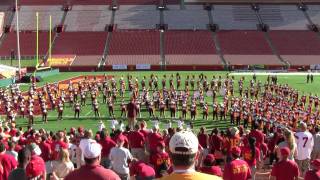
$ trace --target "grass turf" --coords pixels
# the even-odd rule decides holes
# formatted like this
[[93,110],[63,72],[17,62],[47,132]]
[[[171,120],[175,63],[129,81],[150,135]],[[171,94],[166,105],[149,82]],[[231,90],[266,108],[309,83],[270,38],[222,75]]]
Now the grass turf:
[[[43,124],[40,117],[35,118],[36,123],[34,126],[36,129],[43,128],[54,131],[72,127],[76,127],[80,126],[97,130],[98,123],[98,119],[94,118],[94,114],[90,105],[90,97],[87,101],[87,106],[82,108],[80,116],[81,116],[80,120],[73,118],[73,108],[69,108],[69,103],[66,103],[66,107],[64,111],[64,119],[61,121],[57,121],[57,111],[49,111],[48,116],[49,123]],[[113,75],[117,80],[122,76],[126,79],[127,73],[134,77],[138,77],[139,81],[145,76],[149,79],[150,75],[153,74],[158,76],[159,84],[161,87],[161,80],[164,74],[166,74],[167,78],[172,74],[180,73],[182,79],[181,84],[184,88],[184,81],[187,75],[196,75],[196,77],[202,73],[208,77],[208,82],[210,82],[213,75],[217,76],[221,75],[224,79],[227,72],[214,72],[204,71],[206,72],[194,71],[141,71],[137,72],[68,72],[53,76],[44,78],[42,82],[38,83],[38,86],[42,86],[47,82],[55,82],[81,75],[101,75],[99,74]],[[315,94],[319,93],[320,82],[316,76],[313,84],[306,84],[306,76],[284,75],[278,77],[278,84],[287,84],[304,94]],[[204,125],[208,130],[217,127],[223,129],[230,126],[229,119],[225,121],[212,120],[212,107],[209,107],[209,120],[202,120],[202,110],[198,109],[197,119],[193,122],[195,130]],[[100,92],[99,103],[99,109],[101,117],[99,119],[103,120],[108,129],[110,126],[110,119],[106,105],[102,103],[101,93]],[[238,86],[237,82],[241,76],[245,76],[245,87],[249,85],[249,81],[252,79],[252,75],[237,75],[235,78],[235,95],[238,96]],[[149,117],[149,115],[144,106],[142,106],[142,117],[137,120],[146,120],[150,127],[152,123]],[[120,115],[120,98],[117,98],[117,102],[114,107],[115,111],[115,115],[118,120],[121,120]],[[17,118],[17,122],[18,126],[27,126],[27,119]],[[257,75],[257,79],[264,83],[267,77],[266,75]],[[160,127],[166,127],[169,119],[161,119]],[[206,100],[211,106],[212,102],[212,97],[206,97]],[[23,90],[27,90],[29,83],[21,86]],[[126,91],[125,100],[128,100],[130,92]],[[186,121],[188,122],[190,118],[190,114],[188,112]],[[222,101],[222,96],[218,96],[218,100]],[[167,111],[165,116],[169,117],[169,111]],[[160,112],[155,111],[156,116],[158,116]],[[172,122],[173,127],[177,125],[175,122]],[[169,85],[167,80],[167,82],[167,88]],[[124,119],[125,123],[126,125],[126,120]]]

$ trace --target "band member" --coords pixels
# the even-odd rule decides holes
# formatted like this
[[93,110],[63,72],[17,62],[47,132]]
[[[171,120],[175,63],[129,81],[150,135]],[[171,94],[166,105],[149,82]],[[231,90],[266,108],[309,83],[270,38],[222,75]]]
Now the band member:
[[99,109],[99,105],[97,100],[96,98],[93,102],[93,108],[95,116],[96,117],[100,117]]
[[78,118],[79,120],[79,118],[81,107],[80,103],[77,101],[76,102],[74,106],[74,109],[75,113],[74,114],[74,118]]
[[19,103],[20,113],[22,117],[23,118],[24,118],[25,110],[25,106],[24,101],[22,101]]
[[[141,118],[141,102],[137,99],[135,102],[136,112],[138,116],[139,114],[139,118]],[[127,105],[127,107],[128,107],[128,106]],[[127,109],[127,108],[126,107],[126,109]]]
[[113,117],[114,115],[114,110],[113,105],[114,107],[113,103],[112,98],[113,97],[108,98],[107,102],[109,114],[110,117]]
[[203,119],[204,119],[208,120],[208,116],[209,108],[207,103],[205,103],[203,107]]
[[149,117],[152,117],[150,116],[155,117],[154,114],[154,105],[153,101],[149,101],[148,104],[147,109],[148,107]]
[[120,105],[121,111],[121,117],[126,117],[126,105],[124,100],[123,99]]
[[159,105],[160,114],[160,117],[164,117],[165,119],[165,103],[161,97]]
[[190,108],[191,118],[191,120],[195,120],[197,107],[196,108],[196,103],[197,102],[193,101]]
[[86,104],[86,93],[83,89],[80,94],[81,98],[81,106],[85,106]]
[[28,111],[29,113],[29,125],[33,125],[34,123],[34,117],[33,110],[34,112],[33,104],[30,104],[29,107]]
[[174,99],[172,98],[170,102],[170,110],[171,118],[175,118],[176,116],[176,103]]
[[47,107],[46,103],[42,103],[41,107],[42,113],[42,121],[46,123],[47,123]]
[[220,119],[221,121],[223,117],[224,119],[225,120],[226,120],[226,116],[225,109],[226,109],[224,104],[222,103],[221,103],[219,108],[220,110]]
[[219,107],[216,101],[215,103],[214,101],[213,106],[213,120],[217,119],[218,121],[218,117]]
[[184,101],[182,103],[182,118],[185,119],[186,119],[187,111],[187,103],[188,102]]
[[58,106],[58,120],[62,120],[63,114],[64,106],[62,101],[59,101]]
[[74,103],[74,96],[72,92],[71,93],[69,97],[69,106],[72,107]]

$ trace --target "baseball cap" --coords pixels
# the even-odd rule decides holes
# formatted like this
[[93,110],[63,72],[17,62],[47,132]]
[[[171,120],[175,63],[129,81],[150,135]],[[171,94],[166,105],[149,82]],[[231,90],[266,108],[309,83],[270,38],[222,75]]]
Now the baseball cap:
[[101,153],[101,149],[102,149],[101,145],[95,142],[91,142],[89,143],[85,146],[83,154],[85,158],[90,159],[92,159],[98,157]]
[[40,157],[36,156],[34,156],[29,162],[26,167],[26,173],[27,177],[32,178],[37,177],[43,173],[45,172],[45,165],[43,161]]
[[213,154],[209,154],[204,158],[204,162],[207,163],[212,164],[215,160],[215,158]]
[[169,143],[169,148],[172,154],[194,154],[198,152],[198,145],[199,143],[197,137],[190,131],[182,131],[175,133],[172,137]]
[[41,150],[37,144],[33,143],[31,143],[30,146],[32,152],[36,155],[40,156],[42,152],[41,151]]
[[285,148],[281,148],[280,151],[281,155],[284,156],[289,156],[290,152],[290,149],[287,147],[283,147]]
[[238,147],[233,147],[231,151],[232,153],[233,154],[239,156],[241,155],[241,149]]

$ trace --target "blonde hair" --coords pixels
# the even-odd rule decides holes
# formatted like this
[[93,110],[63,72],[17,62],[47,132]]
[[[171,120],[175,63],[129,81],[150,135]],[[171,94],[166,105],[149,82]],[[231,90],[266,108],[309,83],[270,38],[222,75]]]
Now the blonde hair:
[[295,145],[294,147],[295,143],[295,139],[293,134],[292,131],[291,131],[287,129],[284,131],[284,135],[286,140],[288,144],[288,146],[291,152],[292,150],[293,152]]
[[63,162],[70,162],[69,153],[70,152],[66,149],[61,149],[59,153],[59,160]]

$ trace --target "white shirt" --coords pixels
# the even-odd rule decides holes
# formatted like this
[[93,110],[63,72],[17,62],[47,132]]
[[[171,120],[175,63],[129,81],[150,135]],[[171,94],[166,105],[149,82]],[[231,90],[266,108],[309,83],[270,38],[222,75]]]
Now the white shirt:
[[133,158],[130,152],[127,148],[121,147],[113,147],[110,152],[109,157],[109,158],[111,161],[112,168],[116,173],[121,174],[129,174],[129,168],[128,163],[127,161],[132,159]]
[[[93,142],[97,142],[95,140],[91,139],[84,138],[86,139],[81,139],[80,142],[79,147],[81,150],[81,152],[83,152],[84,151],[86,146],[90,143]],[[81,153],[81,159],[83,162],[84,160],[84,158],[83,153]]]
[[312,135],[310,132],[306,131],[304,132],[298,132],[294,135],[296,139],[297,149],[297,160],[301,160],[310,159],[310,156],[313,149],[314,144],[314,140]]

